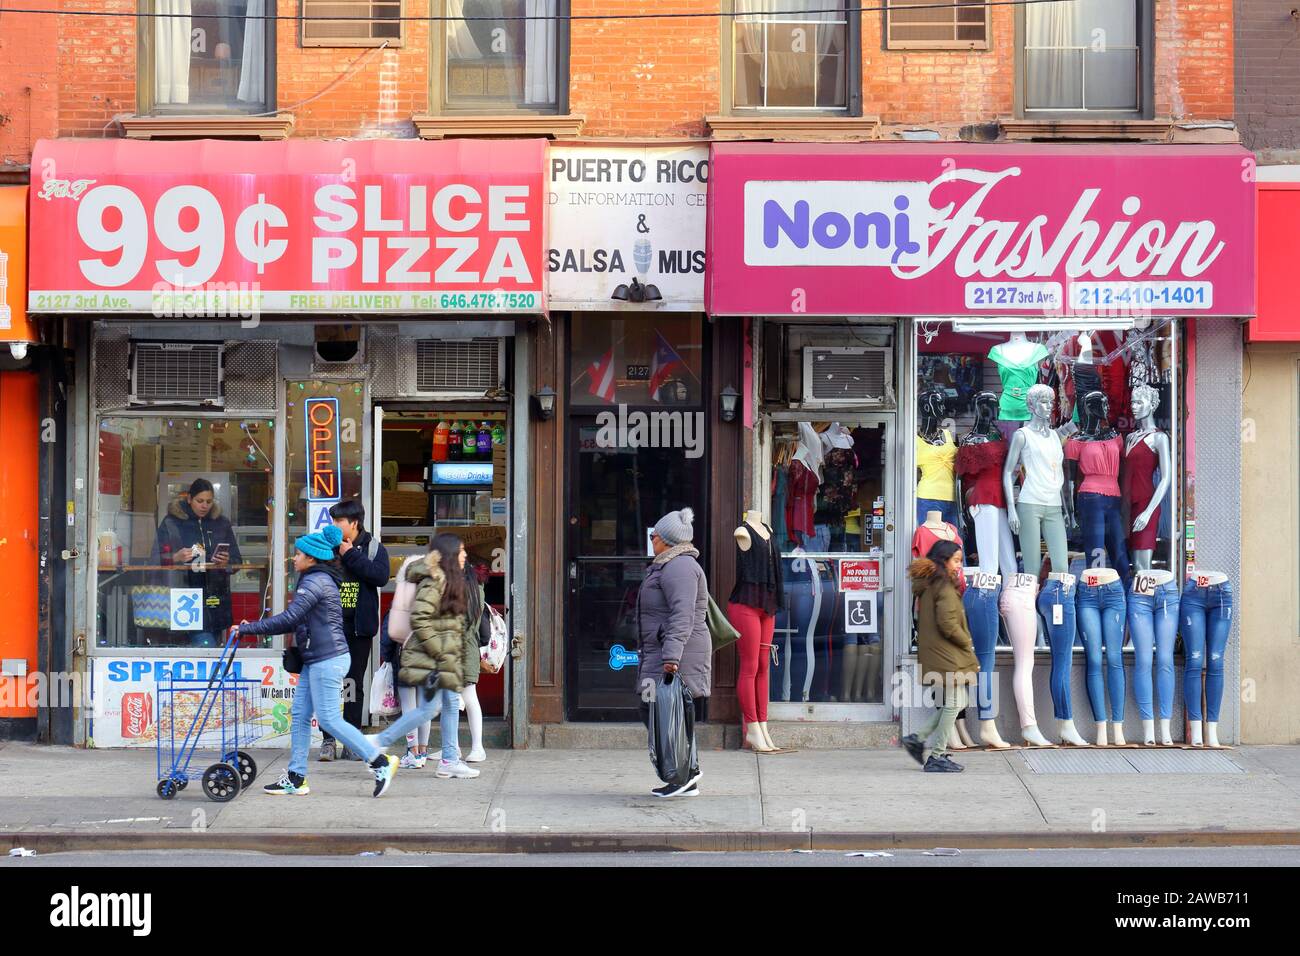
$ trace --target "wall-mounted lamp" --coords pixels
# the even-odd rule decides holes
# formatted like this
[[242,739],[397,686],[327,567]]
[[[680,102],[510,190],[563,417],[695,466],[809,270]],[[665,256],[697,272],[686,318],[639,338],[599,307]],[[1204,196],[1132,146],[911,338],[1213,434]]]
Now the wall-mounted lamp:
[[537,393],[532,395],[535,413],[539,421],[549,421],[554,418],[557,393],[548,386],[543,386]]
[[737,416],[737,411],[740,394],[734,387],[729,385],[720,392],[721,408],[721,418],[723,422],[733,422]]
[[611,297],[614,300],[635,302],[658,301],[662,300],[662,295],[655,284],[641,284],[635,276],[630,284],[621,284],[617,286]]

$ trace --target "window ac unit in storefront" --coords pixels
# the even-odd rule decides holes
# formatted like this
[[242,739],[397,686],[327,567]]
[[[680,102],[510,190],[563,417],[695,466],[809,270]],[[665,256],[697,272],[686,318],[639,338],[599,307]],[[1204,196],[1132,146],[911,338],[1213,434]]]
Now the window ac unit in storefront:
[[818,347],[802,348],[803,370],[801,404],[805,406],[854,406],[884,404],[889,402],[892,389],[891,349],[882,347]]
[[136,405],[183,405],[224,406],[224,347],[215,343],[132,342],[129,403]]
[[401,394],[425,395],[443,397],[463,396],[481,398],[487,392],[501,388],[504,381],[504,353],[499,339],[483,338],[466,340],[420,339],[414,342],[414,363],[403,360],[402,351],[411,354],[398,339]]

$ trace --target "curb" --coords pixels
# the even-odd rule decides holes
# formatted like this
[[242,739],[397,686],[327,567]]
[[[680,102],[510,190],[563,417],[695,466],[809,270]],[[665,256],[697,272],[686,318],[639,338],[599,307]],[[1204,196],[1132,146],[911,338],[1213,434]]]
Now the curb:
[[1028,849],[1092,849],[1169,847],[1300,846],[1300,830],[1184,830],[1180,831],[963,833],[957,832],[786,832],[776,831],[600,833],[428,833],[393,831],[333,830],[318,832],[264,830],[214,832],[180,830],[96,832],[20,831],[0,835],[0,848],[24,847],[42,853],[147,850],[190,850],[251,851],[289,855],[347,855],[391,849],[409,853],[613,853],[642,852],[756,852],[880,850],[917,850],[947,847],[968,850]]

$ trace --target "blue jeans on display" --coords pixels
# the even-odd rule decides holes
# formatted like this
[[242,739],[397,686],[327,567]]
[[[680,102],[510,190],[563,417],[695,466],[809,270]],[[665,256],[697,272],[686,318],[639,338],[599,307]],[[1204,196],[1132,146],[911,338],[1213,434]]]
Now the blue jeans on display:
[[340,704],[343,681],[347,677],[351,664],[351,656],[347,652],[327,660],[305,665],[299,677],[291,712],[291,751],[288,770],[305,777],[311,741],[311,721],[314,714],[323,733],[343,743],[346,747],[369,763],[379,755],[379,750],[372,746],[361,732],[343,720]]
[[831,527],[826,524],[815,524],[814,529],[814,534],[804,540],[804,549],[811,553],[828,553],[831,549]]
[[1078,516],[1081,526],[1082,543],[1087,567],[1111,567],[1119,572],[1121,582],[1127,585],[1130,573],[1130,564],[1127,549],[1127,536],[1123,522],[1121,502],[1120,497],[1093,493],[1079,493],[1077,497]]
[[1129,630],[1135,649],[1134,664],[1134,693],[1140,718],[1144,720],[1153,719],[1152,674],[1153,649],[1155,658],[1155,687],[1159,702],[1159,716],[1163,719],[1172,719],[1174,684],[1174,647],[1179,618],[1180,598],[1177,583],[1173,581],[1156,588],[1154,595],[1129,594],[1127,607]]
[[[806,653],[807,641],[806,636],[816,593],[809,559],[782,557],[787,609],[778,612],[774,630],[773,640],[778,649],[778,666],[773,668],[770,679],[770,693],[772,700],[787,700],[802,701],[804,697],[804,685],[811,666]],[[788,696],[785,687],[789,683]]]
[[1105,649],[1105,683],[1110,695],[1110,721],[1119,722],[1123,719],[1125,684],[1122,650],[1126,612],[1125,587],[1120,580],[1098,586],[1079,585],[1076,606],[1078,627],[1083,636],[1086,655],[1086,678],[1088,695],[1095,722],[1106,721],[1106,703],[1102,672],[1103,644]]
[[916,498],[917,514],[917,527],[925,522],[927,513],[931,511],[939,511],[942,515],[942,520],[961,530],[959,511],[956,501],[945,501],[934,499]]
[[1224,655],[1231,631],[1233,600],[1231,585],[1227,582],[1203,588],[1197,587],[1194,581],[1188,581],[1181,596],[1181,630],[1185,654],[1184,692],[1187,715],[1190,720],[1201,721],[1201,673],[1204,666],[1205,721],[1218,722],[1224,686]]
[[977,700],[979,720],[995,719],[998,710],[994,693],[995,675],[995,648],[998,636],[1000,587],[985,590],[968,585],[963,596],[963,602],[979,665]]
[[432,719],[435,710],[441,702],[440,724],[442,739],[442,749],[441,760],[455,764],[460,758],[458,739],[458,720],[460,708],[460,693],[443,688],[426,700],[423,688],[416,688],[420,705],[411,712],[402,714],[401,718],[378,735],[375,742],[383,749],[400,740],[404,740],[407,732]]
[[[1041,588],[1037,602],[1038,610],[1046,626],[1051,650],[1050,689],[1054,710],[1056,720],[1072,720],[1070,685],[1070,672],[1076,635],[1076,585],[1068,588],[1064,582],[1049,578]],[[1054,624],[1053,607],[1061,606],[1061,624]]]

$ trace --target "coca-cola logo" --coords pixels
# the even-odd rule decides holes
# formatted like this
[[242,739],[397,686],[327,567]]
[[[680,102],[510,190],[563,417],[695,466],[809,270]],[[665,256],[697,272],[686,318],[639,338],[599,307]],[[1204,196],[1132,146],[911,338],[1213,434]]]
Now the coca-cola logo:
[[143,737],[152,722],[152,695],[145,693],[124,693],[122,701],[122,737],[129,739]]

